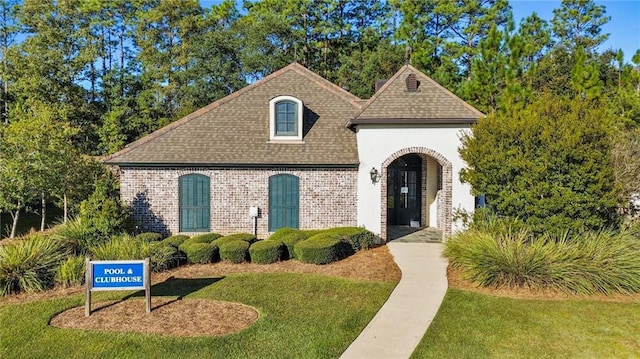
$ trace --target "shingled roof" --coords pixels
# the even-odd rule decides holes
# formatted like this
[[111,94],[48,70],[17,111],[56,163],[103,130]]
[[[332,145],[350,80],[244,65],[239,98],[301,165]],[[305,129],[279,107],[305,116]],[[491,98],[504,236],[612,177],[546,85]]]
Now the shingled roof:
[[[298,64],[294,63],[157,131],[130,144],[122,150],[105,158],[104,163],[125,166],[260,166],[264,165],[307,166],[357,166],[358,158],[355,134],[343,125],[359,110],[360,99]],[[302,143],[288,144],[269,141],[269,100],[282,95],[295,96],[303,102],[305,108],[304,117],[305,134]]]
[[485,115],[410,65],[404,65],[392,78],[388,80],[346,125],[351,126],[361,124],[373,124],[377,123],[390,124],[412,124],[429,123],[433,124],[452,123],[472,123]]

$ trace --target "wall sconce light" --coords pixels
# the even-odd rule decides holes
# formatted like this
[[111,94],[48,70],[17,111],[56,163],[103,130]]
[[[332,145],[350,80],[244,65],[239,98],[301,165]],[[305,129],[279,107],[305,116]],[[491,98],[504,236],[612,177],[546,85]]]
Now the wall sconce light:
[[370,172],[370,174],[371,180],[373,184],[378,183],[381,178],[381,176],[378,170],[374,167],[373,167]]

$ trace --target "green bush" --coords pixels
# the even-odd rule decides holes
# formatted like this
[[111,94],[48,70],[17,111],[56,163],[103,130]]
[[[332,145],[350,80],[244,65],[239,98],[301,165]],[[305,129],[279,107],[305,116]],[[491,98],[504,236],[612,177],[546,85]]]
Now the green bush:
[[300,233],[301,231],[297,229],[286,227],[284,227],[279,229],[272,234],[266,239],[271,240],[278,241],[282,241],[282,237],[283,237],[292,233]]
[[61,243],[53,239],[36,236],[4,245],[0,245],[0,295],[6,295],[22,291],[30,292],[42,290],[53,286],[56,271],[60,263],[67,255],[68,251]]
[[86,255],[91,247],[109,240],[107,238],[96,235],[89,227],[76,218],[68,221],[55,227],[51,237],[67,247],[71,253],[82,256]]
[[182,247],[185,246],[197,243],[211,243],[215,241],[217,239],[221,237],[222,236],[216,233],[208,233],[206,234],[190,237],[180,244],[178,248],[183,251]]
[[465,277],[479,285],[493,287],[525,287],[537,289],[552,289],[574,293],[640,293],[640,241],[629,231],[615,232],[611,231],[589,232],[573,235],[548,235],[536,238],[524,229],[511,231],[505,230],[500,233],[493,233],[481,230],[474,229],[455,234],[447,241],[444,253],[452,266],[460,269]]
[[104,175],[95,182],[95,187],[94,191],[89,198],[81,203],[79,218],[80,222],[87,227],[92,234],[99,237],[108,238],[115,234],[125,232],[130,232],[133,228],[133,222],[130,209],[120,201],[118,186],[110,171],[105,171]]
[[324,264],[330,263],[344,258],[352,252],[350,245],[334,235],[324,233],[320,233],[296,244],[294,248],[297,259],[305,263]]
[[294,232],[290,232],[280,236],[280,241],[269,238],[268,241],[281,242],[286,246],[287,251],[285,254],[285,259],[292,259],[296,258],[295,251],[294,252],[295,245],[301,241],[305,240],[310,237],[303,231],[296,231]]
[[147,242],[153,242],[160,241],[163,239],[163,235],[159,233],[151,232],[144,232],[146,233],[141,233],[135,236],[135,239]]
[[327,230],[325,229],[310,229],[305,230],[301,230],[299,231],[305,234],[307,238],[309,238],[315,235],[323,232]]
[[149,257],[151,270],[155,272],[162,271],[178,264],[179,260],[179,254],[175,247],[165,242],[145,242],[135,239],[128,235],[114,236],[110,241],[92,248],[91,251],[94,259],[101,260],[140,260]]
[[373,244],[375,239],[375,235],[371,232],[361,227],[337,227],[326,230],[320,233],[324,233],[336,236],[342,240],[348,243],[352,248],[354,252],[363,249],[370,249]]
[[55,276],[55,284],[65,287],[81,285],[84,283],[85,279],[86,263],[86,258],[79,256],[72,256],[61,262]]
[[219,248],[215,245],[210,243],[192,243],[190,244],[184,245],[180,248],[186,255],[188,263],[201,264],[211,263],[217,260]]
[[249,251],[251,262],[261,264],[268,264],[276,262],[281,260],[284,250],[284,244],[278,241],[268,240],[263,240],[254,243],[249,247]]
[[233,263],[240,263],[245,262],[248,258],[248,252],[250,244],[248,242],[241,240],[236,240],[234,241],[228,242],[221,245],[219,251],[221,259]]
[[211,242],[219,247],[220,247],[224,244],[231,242],[237,241],[239,240],[244,241],[250,244],[256,241],[256,236],[253,235],[248,233],[237,233],[239,234],[226,235],[228,236],[221,237]]
[[179,248],[180,245],[190,237],[186,235],[173,235],[163,240],[163,242],[171,245],[175,247],[175,248]]

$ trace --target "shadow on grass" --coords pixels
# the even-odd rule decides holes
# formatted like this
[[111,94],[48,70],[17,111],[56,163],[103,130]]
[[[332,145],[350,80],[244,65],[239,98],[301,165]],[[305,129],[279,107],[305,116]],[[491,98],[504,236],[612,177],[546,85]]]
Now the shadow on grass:
[[[170,277],[163,282],[152,285],[151,290],[151,297],[177,297],[175,299],[153,307],[152,309],[157,309],[161,307],[183,299],[184,297],[189,295],[209,286],[225,278],[223,275],[222,277],[210,278],[180,278]],[[94,312],[108,308],[131,298],[140,297],[145,297],[145,291],[138,291],[126,296],[118,301],[95,308]]]

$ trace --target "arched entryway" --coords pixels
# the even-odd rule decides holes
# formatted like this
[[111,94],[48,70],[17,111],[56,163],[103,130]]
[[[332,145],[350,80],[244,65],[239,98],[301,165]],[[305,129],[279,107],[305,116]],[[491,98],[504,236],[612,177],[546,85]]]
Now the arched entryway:
[[381,234],[384,239],[388,239],[388,227],[417,225],[421,227],[434,227],[442,231],[445,236],[451,235],[452,215],[452,165],[446,158],[436,151],[423,147],[410,147],[397,152],[388,157],[382,164],[381,183]]

